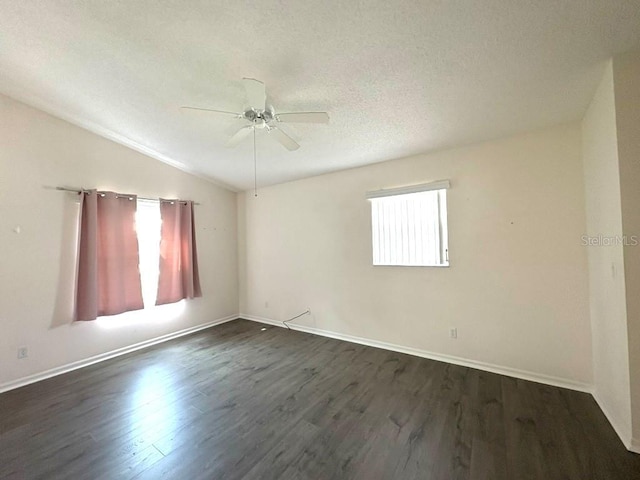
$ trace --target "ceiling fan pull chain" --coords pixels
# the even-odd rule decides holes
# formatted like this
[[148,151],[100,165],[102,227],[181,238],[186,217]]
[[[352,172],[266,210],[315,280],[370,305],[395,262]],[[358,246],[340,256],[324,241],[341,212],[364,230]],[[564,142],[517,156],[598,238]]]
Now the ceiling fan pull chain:
[[253,132],[253,142],[254,164],[254,196],[257,197],[257,168],[256,147],[256,130],[254,125]]

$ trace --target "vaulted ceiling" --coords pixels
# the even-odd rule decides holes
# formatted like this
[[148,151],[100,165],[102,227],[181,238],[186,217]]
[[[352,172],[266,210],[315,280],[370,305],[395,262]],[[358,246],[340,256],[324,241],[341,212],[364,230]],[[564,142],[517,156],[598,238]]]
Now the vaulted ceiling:
[[640,47],[640,2],[636,0],[571,0],[563,1],[463,0],[221,1],[124,1],[0,0],[0,92],[15,98],[170,163],[240,190],[253,185],[253,152],[250,138],[232,150],[223,145],[244,122],[229,116],[180,111],[181,104],[241,112],[246,99],[241,77],[254,77],[266,83],[269,102],[279,111],[326,110],[332,119],[328,125],[299,124],[282,126],[302,147],[291,153],[259,130],[257,137],[259,183],[266,185],[576,120],[584,114],[599,80],[604,61],[616,53]]

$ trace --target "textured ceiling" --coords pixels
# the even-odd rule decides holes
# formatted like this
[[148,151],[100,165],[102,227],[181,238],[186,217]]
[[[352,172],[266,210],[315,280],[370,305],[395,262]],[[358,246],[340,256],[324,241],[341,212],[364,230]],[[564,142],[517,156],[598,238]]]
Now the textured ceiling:
[[254,182],[251,139],[230,151],[223,144],[243,122],[230,117],[180,111],[181,104],[240,111],[245,99],[241,77],[252,77],[265,81],[270,101],[278,111],[325,110],[331,114],[330,124],[283,126],[302,146],[292,153],[258,131],[258,184],[267,185],[578,119],[583,115],[599,80],[603,61],[616,53],[640,47],[640,2],[636,0],[551,0],[290,1],[88,1],[0,0],[0,88],[1,92],[186,169],[239,189],[249,189]]

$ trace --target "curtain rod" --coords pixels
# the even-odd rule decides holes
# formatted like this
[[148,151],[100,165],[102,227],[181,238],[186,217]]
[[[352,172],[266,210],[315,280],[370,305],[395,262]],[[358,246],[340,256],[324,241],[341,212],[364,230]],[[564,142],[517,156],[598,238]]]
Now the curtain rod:
[[[77,188],[70,188],[57,186],[56,190],[60,191],[73,192],[78,194],[83,193],[88,193],[89,190]],[[154,201],[173,201],[171,200],[162,200],[158,198],[154,198],[144,197],[137,196],[137,199],[141,200]],[[129,195],[116,194],[116,196],[120,195],[122,197],[126,197]],[[193,202],[194,205],[199,205],[201,203]]]

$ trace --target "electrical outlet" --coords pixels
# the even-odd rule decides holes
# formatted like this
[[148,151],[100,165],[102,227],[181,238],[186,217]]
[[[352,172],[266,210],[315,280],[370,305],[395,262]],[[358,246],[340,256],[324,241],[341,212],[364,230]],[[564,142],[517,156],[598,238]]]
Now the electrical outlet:
[[17,358],[19,359],[23,359],[28,357],[28,348],[26,347],[19,347],[17,351]]
[[450,338],[455,339],[457,339],[457,328],[453,327],[452,326],[449,330]]

